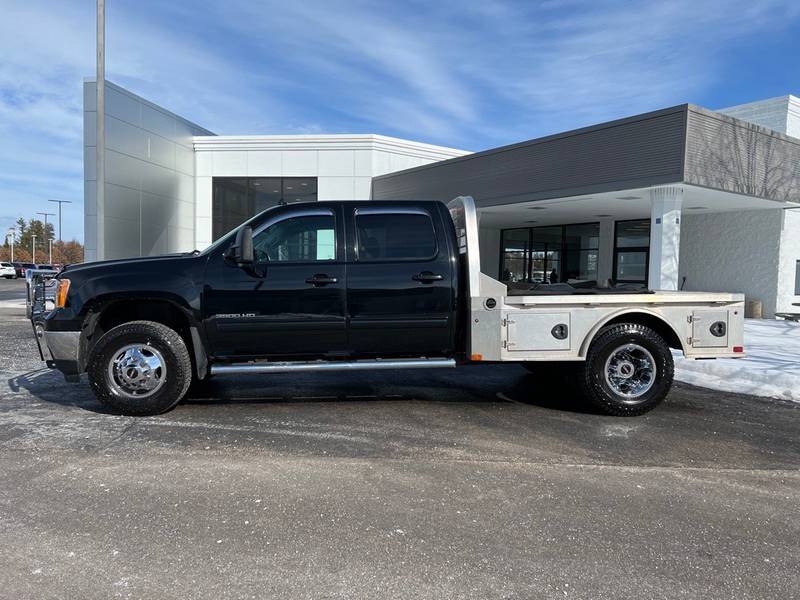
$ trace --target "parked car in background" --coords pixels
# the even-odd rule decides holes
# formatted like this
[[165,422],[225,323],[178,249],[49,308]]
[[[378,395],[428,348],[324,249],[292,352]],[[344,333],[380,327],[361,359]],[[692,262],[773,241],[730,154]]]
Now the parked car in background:
[[38,263],[37,268],[41,270],[57,270],[55,269],[54,269],[53,265],[47,264],[39,264]]
[[17,277],[15,268],[13,264],[8,262],[0,262],[0,276],[9,279],[13,279]]
[[25,277],[26,271],[30,269],[37,269],[37,265],[32,263],[24,263],[16,262],[12,264],[14,264],[16,271],[17,277]]

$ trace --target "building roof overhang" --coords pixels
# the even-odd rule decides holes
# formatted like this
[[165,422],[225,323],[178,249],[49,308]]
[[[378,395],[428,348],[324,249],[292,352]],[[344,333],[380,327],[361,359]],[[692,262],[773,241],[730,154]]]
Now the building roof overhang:
[[373,182],[373,197],[383,199],[416,197],[444,200],[460,195],[473,195],[480,206],[493,206],[638,189],[667,184],[685,184],[782,203],[796,201],[800,196],[800,140],[759,126],[693,105],[687,104],[511,145],[377,177]]

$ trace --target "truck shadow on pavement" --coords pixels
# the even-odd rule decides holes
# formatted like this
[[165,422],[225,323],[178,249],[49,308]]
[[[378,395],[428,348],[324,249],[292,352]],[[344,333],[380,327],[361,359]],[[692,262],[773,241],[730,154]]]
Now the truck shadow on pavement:
[[74,407],[101,414],[115,414],[97,401],[83,377],[80,384],[71,384],[64,381],[61,374],[46,368],[42,368],[12,377],[7,380],[8,388],[15,393],[26,392],[35,399],[45,402],[66,407]]
[[212,379],[193,386],[183,402],[192,404],[219,405],[242,402],[253,403],[282,403],[316,401],[351,402],[372,400],[478,404],[512,403],[567,412],[590,414],[595,412],[566,381],[559,379],[543,381],[514,365],[503,365],[489,375],[486,367],[462,367],[456,370],[416,372],[398,370],[375,373],[354,373],[278,374],[268,377],[261,375],[238,376],[234,379],[226,378]]
[[[323,401],[335,403],[374,401],[393,402],[415,401],[419,402],[481,404],[511,403],[564,412],[595,414],[593,410],[566,381],[556,378],[544,380],[513,365],[504,365],[490,370],[485,367],[465,367],[445,372],[430,372],[386,371],[379,373],[341,373],[255,375],[213,379],[192,386],[182,404],[213,406],[241,404],[284,404]],[[40,401],[102,414],[114,414],[96,400],[83,376],[79,384],[66,383],[58,373],[45,368],[10,377],[7,381],[8,388],[14,393],[25,392]]]

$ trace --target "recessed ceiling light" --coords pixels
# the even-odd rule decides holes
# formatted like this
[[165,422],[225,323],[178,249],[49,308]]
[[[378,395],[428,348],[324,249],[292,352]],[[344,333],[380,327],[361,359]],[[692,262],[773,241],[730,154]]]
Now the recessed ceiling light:
[[291,186],[287,186],[287,188],[285,189],[291,190],[294,188]]
[[309,185],[305,182],[301,182],[301,186],[306,186]]
[[279,193],[279,190],[273,190],[273,193]]
[[694,206],[692,207],[687,207],[688,210],[706,210],[709,208],[705,206]]
[[253,182],[253,185],[257,187],[261,185],[261,183],[259,182]]
[[617,197],[617,199],[624,200],[630,200],[641,199],[641,197],[637,196],[620,196],[622,197]]

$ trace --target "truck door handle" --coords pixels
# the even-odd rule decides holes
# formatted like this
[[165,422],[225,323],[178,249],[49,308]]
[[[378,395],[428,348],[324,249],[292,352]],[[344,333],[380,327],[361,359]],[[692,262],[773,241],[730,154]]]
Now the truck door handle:
[[431,283],[435,281],[440,281],[444,279],[443,275],[439,274],[435,274],[429,271],[424,271],[412,276],[413,281],[418,281],[424,283]]
[[315,274],[304,281],[315,286],[322,286],[330,284],[338,283],[338,278],[334,277],[330,277],[325,274]]

